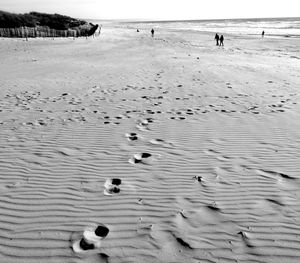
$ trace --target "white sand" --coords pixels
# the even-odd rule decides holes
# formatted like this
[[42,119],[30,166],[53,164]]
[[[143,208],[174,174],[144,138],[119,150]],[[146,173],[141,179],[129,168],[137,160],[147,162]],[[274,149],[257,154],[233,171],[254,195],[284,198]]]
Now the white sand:
[[[149,30],[138,33],[134,30],[105,28],[100,38],[82,39],[36,39],[27,41],[12,39],[0,39],[0,228],[0,263],[75,262],[278,262],[300,262],[300,109],[299,105],[300,69],[300,39],[267,39],[225,36],[225,48],[214,46],[213,35],[189,32],[159,31],[152,40]],[[99,247],[84,254],[75,254],[70,247],[82,237],[84,229],[99,222],[105,224],[111,230]],[[121,178],[120,193],[105,194],[106,179]]]

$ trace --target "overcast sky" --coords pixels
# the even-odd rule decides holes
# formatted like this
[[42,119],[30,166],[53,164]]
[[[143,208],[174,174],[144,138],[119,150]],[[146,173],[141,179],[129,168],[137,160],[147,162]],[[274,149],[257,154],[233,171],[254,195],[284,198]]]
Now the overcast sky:
[[37,11],[51,13],[59,13],[79,18],[106,19],[156,19],[160,20],[191,19],[207,19],[230,18],[245,18],[268,17],[294,17],[299,16],[300,4],[300,0],[0,0],[0,10],[22,13],[32,11]]

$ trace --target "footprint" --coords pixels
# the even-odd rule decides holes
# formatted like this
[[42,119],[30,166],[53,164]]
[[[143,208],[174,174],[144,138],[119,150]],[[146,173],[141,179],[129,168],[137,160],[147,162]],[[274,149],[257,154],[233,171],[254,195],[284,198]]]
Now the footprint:
[[192,178],[198,181],[198,182],[202,182],[202,176],[195,176]]
[[72,246],[73,251],[76,253],[85,253],[89,251],[89,250],[93,250],[97,248],[101,247],[101,240],[102,240],[107,236],[109,232],[109,228],[103,224],[98,224],[100,225],[96,225],[88,227],[84,230],[83,234],[81,239],[74,242]]
[[91,250],[95,249],[95,245],[93,244],[88,243],[83,237],[81,240],[75,242],[72,246],[73,251],[76,253],[84,253],[90,250]]
[[149,153],[139,153],[141,154],[136,154],[131,158],[129,159],[129,163],[134,164],[141,163],[145,164],[149,164],[151,163],[151,159],[152,155]]
[[148,118],[145,120],[149,122],[147,123],[153,123],[153,118]]
[[127,133],[125,134],[126,138],[130,141],[133,141],[138,140],[138,137],[137,133]]
[[95,244],[96,243],[103,239],[107,236],[109,232],[109,228],[103,224],[99,224],[99,225],[86,228],[84,232],[83,233],[83,237],[87,242]]
[[155,114],[155,112],[151,110],[147,109],[146,112],[146,113],[151,114]]
[[121,183],[121,179],[115,178],[111,179],[107,179],[104,185],[105,189],[104,190],[104,194],[107,195],[111,195],[116,194],[120,192],[120,187],[119,187]]
[[150,122],[152,122],[154,121],[150,118],[143,120],[138,122],[137,128],[142,131],[144,131],[149,130],[148,126]]

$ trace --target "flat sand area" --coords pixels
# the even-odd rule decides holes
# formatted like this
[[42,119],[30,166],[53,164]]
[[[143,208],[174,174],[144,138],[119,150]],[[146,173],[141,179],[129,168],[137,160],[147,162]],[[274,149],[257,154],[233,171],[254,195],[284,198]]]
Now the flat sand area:
[[[156,30],[155,37],[151,38],[149,29],[137,31],[126,27],[103,27],[101,37],[85,39],[0,39],[0,263],[50,263],[109,262],[113,263],[196,262],[237,262],[300,263],[300,38],[267,38],[225,35],[225,47],[215,47],[214,34],[186,31]],[[77,253],[72,250],[73,244],[81,240],[85,229],[103,223],[110,231],[96,248]]]

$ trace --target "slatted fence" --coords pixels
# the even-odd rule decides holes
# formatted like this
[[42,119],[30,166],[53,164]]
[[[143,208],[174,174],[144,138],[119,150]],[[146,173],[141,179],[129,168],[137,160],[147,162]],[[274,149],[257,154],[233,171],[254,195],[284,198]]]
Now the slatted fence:
[[26,38],[47,37],[78,37],[87,36],[89,31],[89,29],[77,29],[59,30],[53,29],[46,27],[21,27],[17,28],[0,28],[0,37],[19,38]]

